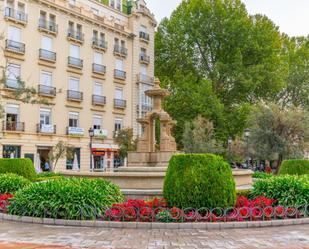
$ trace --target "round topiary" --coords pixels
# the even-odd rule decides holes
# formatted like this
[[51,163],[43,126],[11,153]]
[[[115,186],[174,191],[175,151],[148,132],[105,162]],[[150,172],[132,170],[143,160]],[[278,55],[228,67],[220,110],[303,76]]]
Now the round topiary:
[[309,174],[309,160],[284,160],[281,165],[279,172],[280,175],[287,175],[285,174],[292,175],[302,175]]
[[31,182],[27,179],[21,176],[19,176],[15,174],[7,173],[9,174],[0,174],[0,194],[6,194],[8,193],[13,194],[17,191],[31,184]]
[[10,204],[8,210],[10,214],[36,217],[40,217],[77,220],[82,219],[96,219],[105,214],[105,210],[114,204],[123,202],[124,198],[118,186],[115,185],[108,181],[100,179],[70,178],[65,178],[63,179],[34,183],[28,187],[17,192]]
[[163,193],[168,202],[169,206],[175,206],[181,208],[186,208],[190,207],[197,208],[205,207],[210,208],[220,207],[222,208],[234,206],[236,199],[236,195],[235,184],[230,166],[224,161],[222,157],[211,154],[183,154],[179,155],[174,155],[170,160],[165,179]]
[[11,173],[19,175],[24,177],[30,180],[36,178],[36,174],[34,166],[31,160],[27,158],[1,158],[0,161],[0,173]]

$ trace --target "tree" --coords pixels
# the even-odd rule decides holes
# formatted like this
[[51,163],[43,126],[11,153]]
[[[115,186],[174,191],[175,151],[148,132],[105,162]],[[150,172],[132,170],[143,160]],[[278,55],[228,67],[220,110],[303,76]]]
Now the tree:
[[59,141],[53,148],[50,152],[48,156],[49,158],[49,163],[50,161],[52,171],[55,171],[58,161],[63,158],[73,159],[74,155],[74,150],[72,146],[63,141]]
[[120,148],[119,152],[119,156],[123,159],[125,159],[126,158],[129,151],[133,151],[136,150],[136,139],[134,139],[133,130],[134,129],[129,128],[125,128],[121,130],[116,132],[115,137],[115,142],[119,144]]
[[156,68],[156,75],[160,77],[162,84],[170,89],[172,94],[165,102],[166,109],[177,122],[175,131],[177,142],[181,141],[181,135],[184,129],[184,120],[192,120],[200,115],[209,119],[213,122],[217,138],[225,142],[230,135],[236,136],[242,133],[246,119],[250,111],[250,106],[262,99],[273,99],[284,86],[287,72],[287,68],[283,51],[283,41],[280,33],[274,23],[266,17],[261,15],[251,16],[247,13],[245,6],[240,0],[188,0],[182,2],[169,19],[164,19],[159,25],[155,40]]
[[272,161],[274,160],[278,161],[276,165],[278,170],[283,159],[296,158],[302,157],[307,148],[307,145],[309,137],[309,116],[307,111],[297,107],[286,107],[282,108],[279,104],[269,103],[270,104],[261,103],[255,107],[250,116],[249,120],[249,124],[251,131],[250,141],[254,154],[257,159],[264,159]]
[[192,122],[186,122],[185,128],[183,136],[183,140],[184,150],[187,153],[216,153],[220,154],[224,151],[222,146],[217,142],[214,136],[214,130],[213,123],[206,119],[200,116],[199,116]]

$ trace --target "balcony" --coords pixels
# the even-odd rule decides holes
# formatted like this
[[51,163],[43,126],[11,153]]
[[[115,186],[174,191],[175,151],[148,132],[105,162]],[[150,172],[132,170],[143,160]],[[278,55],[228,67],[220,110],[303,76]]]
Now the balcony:
[[151,105],[147,104],[143,104],[140,106],[141,105],[137,105],[138,110],[142,111],[143,112],[148,112],[152,110],[153,108]]
[[40,84],[39,86],[38,84],[38,94],[42,96],[55,97],[56,95],[56,88],[54,87],[49,86]]
[[46,20],[47,19],[41,18],[40,17],[38,27],[40,31],[42,31],[55,35],[58,33],[58,26],[55,22]]
[[5,81],[5,88],[10,89],[20,89],[21,87],[20,81],[17,79],[11,79],[7,78]]
[[149,64],[150,62],[150,56],[149,56],[145,53],[141,53],[140,56],[140,62],[145,64]]
[[125,80],[126,78],[126,72],[121,70],[115,69],[114,72],[114,78],[121,79],[121,80]]
[[83,60],[81,60],[81,59],[69,56],[68,59],[68,66],[80,69],[84,68],[83,67]]
[[3,131],[7,131],[20,132],[24,132],[25,130],[25,123],[23,122],[4,121],[3,120],[2,127]]
[[6,6],[4,16],[5,14],[5,19],[10,20],[17,23],[24,25],[26,25],[28,17],[27,16],[23,11],[16,10],[12,8]]
[[20,54],[24,54],[25,52],[25,44],[23,43],[11,40],[8,40],[7,38],[5,45],[5,50],[11,52],[17,53]]
[[95,37],[94,37],[92,41],[92,46],[94,49],[98,49],[104,51],[108,50],[107,49],[107,41],[103,40],[104,39],[99,39]]
[[83,136],[85,132],[84,128],[78,127],[67,127],[67,135],[79,137]]
[[120,99],[114,99],[114,108],[121,109],[125,109],[126,107],[126,100]]
[[114,54],[122,57],[126,57],[128,53],[128,50],[124,47],[123,46],[115,45],[114,48]]
[[94,63],[92,65],[92,72],[98,74],[103,74],[103,76],[106,72],[106,66]]
[[146,33],[142,31],[141,32],[140,30],[139,35],[140,40],[147,42],[149,42],[150,38],[149,34]]
[[51,62],[55,62],[56,60],[56,53],[48,50],[43,49],[39,49],[39,59],[44,60],[50,61]]
[[81,102],[83,99],[83,93],[78,91],[70,90],[68,90],[67,93],[67,100],[72,101]]
[[51,125],[41,124],[37,124],[37,133],[48,134],[56,134],[56,125]]
[[97,95],[92,95],[92,103],[93,105],[97,105],[104,106],[106,103],[106,98],[105,96]]
[[67,35],[68,40],[71,40],[77,42],[81,44],[84,42],[84,35],[81,31],[72,29],[69,29]]
[[154,83],[154,78],[144,74],[142,74],[141,73],[137,75],[137,82],[139,83],[143,83],[151,85],[155,84]]

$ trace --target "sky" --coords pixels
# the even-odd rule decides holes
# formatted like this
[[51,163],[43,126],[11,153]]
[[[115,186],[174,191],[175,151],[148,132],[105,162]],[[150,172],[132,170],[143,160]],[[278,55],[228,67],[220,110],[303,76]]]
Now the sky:
[[[309,35],[309,0],[243,0],[243,1],[247,7],[248,12],[251,14],[261,13],[266,15],[273,20],[276,25],[279,26],[281,32],[286,33],[291,36],[305,36]],[[172,11],[177,7],[181,0],[146,0],[147,4],[149,8],[155,15],[158,22],[165,17],[169,17]]]

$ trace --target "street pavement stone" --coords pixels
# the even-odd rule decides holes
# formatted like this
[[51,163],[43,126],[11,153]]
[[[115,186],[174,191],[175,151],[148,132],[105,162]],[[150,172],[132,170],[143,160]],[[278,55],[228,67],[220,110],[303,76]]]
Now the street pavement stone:
[[36,224],[22,223],[11,221],[0,221],[0,249],[177,249],[196,249],[200,248],[207,249],[255,249],[259,248],[264,249],[309,249],[309,225],[303,225],[242,229],[214,230],[206,230],[190,229],[186,230],[150,229],[125,229],[121,228],[117,229],[88,227],[70,227]]

